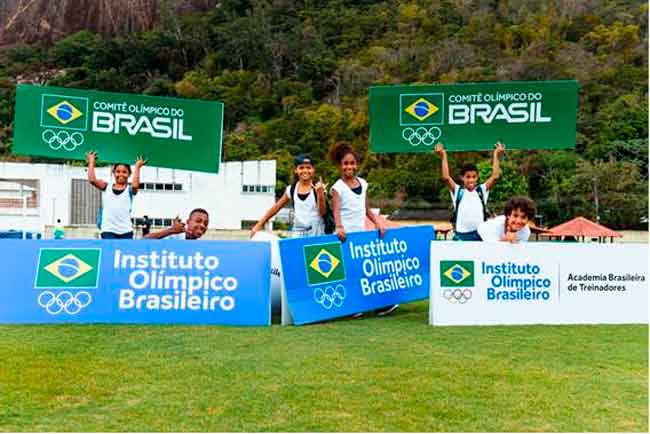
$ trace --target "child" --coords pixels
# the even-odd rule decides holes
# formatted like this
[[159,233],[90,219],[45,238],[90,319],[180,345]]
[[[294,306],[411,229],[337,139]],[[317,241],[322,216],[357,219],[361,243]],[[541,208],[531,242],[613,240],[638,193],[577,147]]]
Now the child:
[[323,217],[326,211],[326,184],[323,184],[322,179],[314,185],[313,181],[314,171],[314,160],[308,155],[302,154],[295,157],[294,182],[286,190],[284,195],[269,209],[250,231],[251,238],[259,231],[263,229],[266,222],[275,215],[290,201],[293,205],[294,213],[292,229],[292,238],[323,235],[325,231]]
[[98,225],[102,239],[133,239],[133,232],[131,220],[131,207],[133,198],[138,192],[140,181],[140,169],[147,162],[141,157],[137,158],[132,182],[129,187],[128,179],[131,174],[130,165],[122,163],[114,164],[112,168],[112,173],[116,182],[108,188],[108,182],[96,178],[95,171],[96,153],[91,151],[86,154],[88,165],[88,182],[102,191],[102,205],[99,211]]
[[143,238],[150,239],[164,239],[162,238],[174,239],[195,240],[201,238],[207,230],[209,222],[209,216],[207,210],[200,208],[196,208],[191,211],[186,223],[182,222],[178,216],[174,219],[171,227],[155,232],[150,232]]
[[528,226],[528,221],[534,217],[535,213],[535,204],[529,198],[523,197],[514,197],[509,200],[505,206],[504,214],[493,219],[481,223],[478,228],[478,233],[483,241],[505,241],[513,243],[528,241],[531,232]]
[[472,164],[466,165],[462,168],[461,177],[463,186],[457,185],[449,173],[447,154],[442,144],[438,143],[435,150],[441,157],[441,167],[442,177],[449,190],[454,206],[454,213],[451,221],[454,226],[454,240],[467,241],[480,241],[477,229],[478,225],[487,219],[486,205],[489,192],[496,182],[500,175],[499,158],[505,151],[504,145],[498,142],[495,146],[492,164],[492,173],[485,183],[477,186],[478,178],[478,168]]
[[336,223],[336,232],[340,240],[344,243],[347,233],[364,230],[365,217],[369,218],[378,230],[381,238],[385,234],[385,229],[383,225],[370,210],[367,195],[368,183],[363,179],[356,176],[360,158],[358,154],[346,143],[341,142],[335,145],[331,152],[332,161],[339,166],[341,176],[331,188],[333,213]]
[[[336,232],[341,242],[345,241],[347,233],[364,230],[365,216],[372,221],[379,232],[380,237],[384,236],[385,228],[372,212],[368,204],[367,192],[368,184],[364,179],[356,176],[360,160],[359,156],[347,143],[341,142],[334,146],[331,152],[332,161],[339,166],[340,177],[331,188],[334,218],[336,222]],[[375,311],[380,316],[387,315],[397,309],[398,305],[392,305]],[[358,318],[364,313],[358,313],[351,317]]]

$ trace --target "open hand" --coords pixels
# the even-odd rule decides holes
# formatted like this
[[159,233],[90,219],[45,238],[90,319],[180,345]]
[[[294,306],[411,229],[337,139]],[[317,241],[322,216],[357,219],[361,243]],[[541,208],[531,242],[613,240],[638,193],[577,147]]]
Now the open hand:
[[136,158],[135,167],[139,169],[147,163],[147,160],[142,156],[137,156]]
[[501,142],[497,142],[495,145],[495,147],[494,154],[498,157],[500,157],[505,154],[505,147]]
[[96,151],[90,151],[86,153],[86,158],[89,165],[95,165],[96,161],[97,154]]
[[443,144],[439,142],[439,143],[436,144],[435,149],[435,153],[442,157],[442,156],[446,155],[446,151],[443,146]]

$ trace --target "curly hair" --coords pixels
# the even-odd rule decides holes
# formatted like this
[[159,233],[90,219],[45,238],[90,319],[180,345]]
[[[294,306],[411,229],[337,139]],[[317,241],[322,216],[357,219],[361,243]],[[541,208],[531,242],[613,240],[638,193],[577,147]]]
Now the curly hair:
[[329,154],[331,161],[337,164],[341,164],[342,161],[347,154],[352,154],[358,163],[360,163],[360,155],[346,142],[336,142],[331,148]]
[[531,199],[521,196],[523,197],[514,197],[509,200],[505,205],[504,214],[506,217],[511,215],[514,210],[520,210],[526,215],[528,219],[533,219],[535,215],[536,211],[536,207],[534,203]]

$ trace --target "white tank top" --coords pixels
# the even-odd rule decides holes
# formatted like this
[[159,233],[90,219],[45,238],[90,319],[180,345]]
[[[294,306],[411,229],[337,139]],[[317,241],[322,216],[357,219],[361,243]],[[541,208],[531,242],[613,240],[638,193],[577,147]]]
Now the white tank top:
[[365,227],[367,183],[364,179],[357,177],[362,189],[360,194],[354,193],[342,179],[337,180],[331,189],[338,193],[340,200],[340,209],[341,222],[346,232],[363,231]]
[[111,185],[107,185],[106,189],[101,194],[102,200],[102,204],[99,215],[98,226],[101,232],[109,232],[119,234],[129,233],[133,230],[131,221],[132,193],[130,184],[124,191],[119,194],[115,194]]
[[292,201],[294,210],[293,226],[294,231],[307,232],[314,234],[322,234],[324,230],[324,224],[322,218],[319,213],[314,189],[312,187],[305,200],[301,200],[298,196],[298,185],[296,185],[293,199],[291,196],[291,185],[288,185],[286,191],[286,196]]

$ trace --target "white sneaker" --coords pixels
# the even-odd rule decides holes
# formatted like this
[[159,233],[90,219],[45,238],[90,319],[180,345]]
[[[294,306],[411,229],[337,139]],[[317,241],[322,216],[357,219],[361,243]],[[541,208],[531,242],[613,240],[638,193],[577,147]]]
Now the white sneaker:
[[395,305],[389,306],[375,311],[377,316],[385,316],[390,314],[398,308],[400,306],[397,304]]

